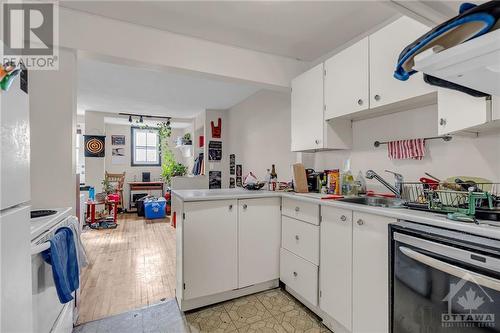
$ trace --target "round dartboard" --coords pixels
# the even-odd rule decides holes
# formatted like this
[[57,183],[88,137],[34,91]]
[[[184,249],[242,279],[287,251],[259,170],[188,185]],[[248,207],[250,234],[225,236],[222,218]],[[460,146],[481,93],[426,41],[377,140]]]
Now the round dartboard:
[[91,153],[96,155],[101,153],[104,149],[104,145],[103,141],[100,140],[95,138],[91,138],[93,139],[88,140],[86,144],[86,147],[87,151]]

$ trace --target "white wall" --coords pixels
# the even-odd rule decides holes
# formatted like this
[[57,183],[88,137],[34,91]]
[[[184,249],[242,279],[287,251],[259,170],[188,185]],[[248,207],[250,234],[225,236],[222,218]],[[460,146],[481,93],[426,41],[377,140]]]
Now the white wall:
[[31,199],[33,208],[73,207],[73,214],[75,209],[76,197],[75,136],[76,132],[76,92],[77,72],[76,53],[60,48],[59,59],[59,71],[29,71],[30,120],[31,150]]
[[266,90],[261,90],[230,109],[228,113],[229,153],[236,153],[236,164],[242,164],[244,177],[250,170],[260,179],[265,179],[266,169],[270,169],[272,164],[276,164],[276,169],[279,181],[290,181],[292,177],[291,166],[296,161],[296,155],[290,151],[291,139],[291,125],[290,94],[286,93]]
[[[426,141],[427,155],[423,160],[390,160],[387,156],[387,146],[383,145],[378,148],[373,147],[374,140],[382,141],[433,136],[437,136],[437,105],[430,106],[370,119],[353,122],[353,149],[348,151],[337,151],[323,152],[303,155],[314,155],[308,166],[313,167],[318,170],[337,168],[342,169],[343,163],[347,158],[351,158],[351,168],[356,175],[360,169],[364,173],[368,169],[372,169],[392,182],[392,176],[384,172],[385,169],[394,170],[403,174],[408,181],[416,181],[427,172],[439,178],[444,178],[452,176],[478,176],[500,182],[500,131],[481,135],[477,138],[455,135],[452,141],[434,140]],[[371,184],[377,184],[376,180],[371,182]]]

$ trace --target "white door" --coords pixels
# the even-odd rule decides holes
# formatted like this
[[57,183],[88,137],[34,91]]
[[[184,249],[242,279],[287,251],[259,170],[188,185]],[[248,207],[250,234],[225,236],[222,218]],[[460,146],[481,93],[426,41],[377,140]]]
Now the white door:
[[325,115],[326,120],[337,117],[352,114],[369,108],[369,47],[368,36],[360,41],[337,54],[325,61],[325,68],[326,72],[325,81],[325,102],[326,106]]
[[351,310],[352,300],[351,289],[352,291],[352,211],[330,207],[322,206],[322,212],[320,258],[321,258],[320,273],[320,308],[329,315],[349,330],[351,330],[352,318],[352,314]]
[[239,257],[238,264],[239,278],[238,287],[241,288],[279,278],[279,267],[281,228],[280,198],[261,198],[253,199],[239,200],[238,205],[239,218],[238,223],[238,251]]
[[0,160],[0,210],[29,201],[30,197],[30,138],[29,115],[29,95],[20,89],[20,77],[16,78],[11,87],[8,91],[2,91],[0,95],[0,109],[1,113],[0,120],[1,131],[0,148],[1,159]]
[[292,80],[291,105],[291,151],[297,151],[310,150],[323,148],[324,115],[323,82],[324,71],[323,64],[321,63]]
[[406,81],[401,81],[394,78],[393,73],[396,67],[398,56],[403,49],[419,37],[431,29],[430,28],[408,17],[403,17],[376,32],[369,37],[370,49],[369,55],[370,71],[370,107],[373,108],[389,104],[436,91],[434,87],[424,82],[421,73],[414,74]]
[[491,118],[491,101],[490,101],[483,97],[474,97],[458,91],[442,88],[438,88],[438,134],[442,135],[464,130],[469,128],[487,123]]
[[388,267],[388,225],[397,221],[383,216],[365,214],[367,213],[353,212],[353,281],[352,292],[353,304],[352,309],[353,322],[352,331],[355,333],[387,333],[389,328],[388,312],[389,300],[389,295],[388,282],[389,278]]
[[30,228],[29,224],[30,212],[30,206],[20,206],[0,212],[0,266],[0,332],[24,333],[33,331],[32,310],[32,289]]
[[184,298],[191,299],[236,289],[238,285],[237,248],[237,200],[223,200],[219,201],[186,202],[184,206],[185,218],[183,222],[183,247],[184,281],[185,285]]

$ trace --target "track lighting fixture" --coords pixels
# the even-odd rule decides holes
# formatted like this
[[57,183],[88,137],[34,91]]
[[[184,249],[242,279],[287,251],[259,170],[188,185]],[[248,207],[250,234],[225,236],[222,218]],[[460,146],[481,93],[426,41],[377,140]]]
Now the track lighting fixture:
[[143,123],[143,116],[141,115],[139,119],[139,122],[142,123]]
[[131,124],[133,120],[132,121],[132,116],[130,115],[128,119],[128,120]]

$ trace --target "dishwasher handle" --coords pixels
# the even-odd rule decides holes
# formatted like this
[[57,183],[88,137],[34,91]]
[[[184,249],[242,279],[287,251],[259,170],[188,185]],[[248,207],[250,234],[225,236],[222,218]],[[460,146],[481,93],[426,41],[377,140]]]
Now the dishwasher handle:
[[500,291],[500,280],[496,279],[483,275],[474,272],[448,263],[434,258],[416,251],[404,246],[400,246],[399,249],[402,253],[411,258],[428,266],[470,282],[472,282],[491,289],[498,291]]

